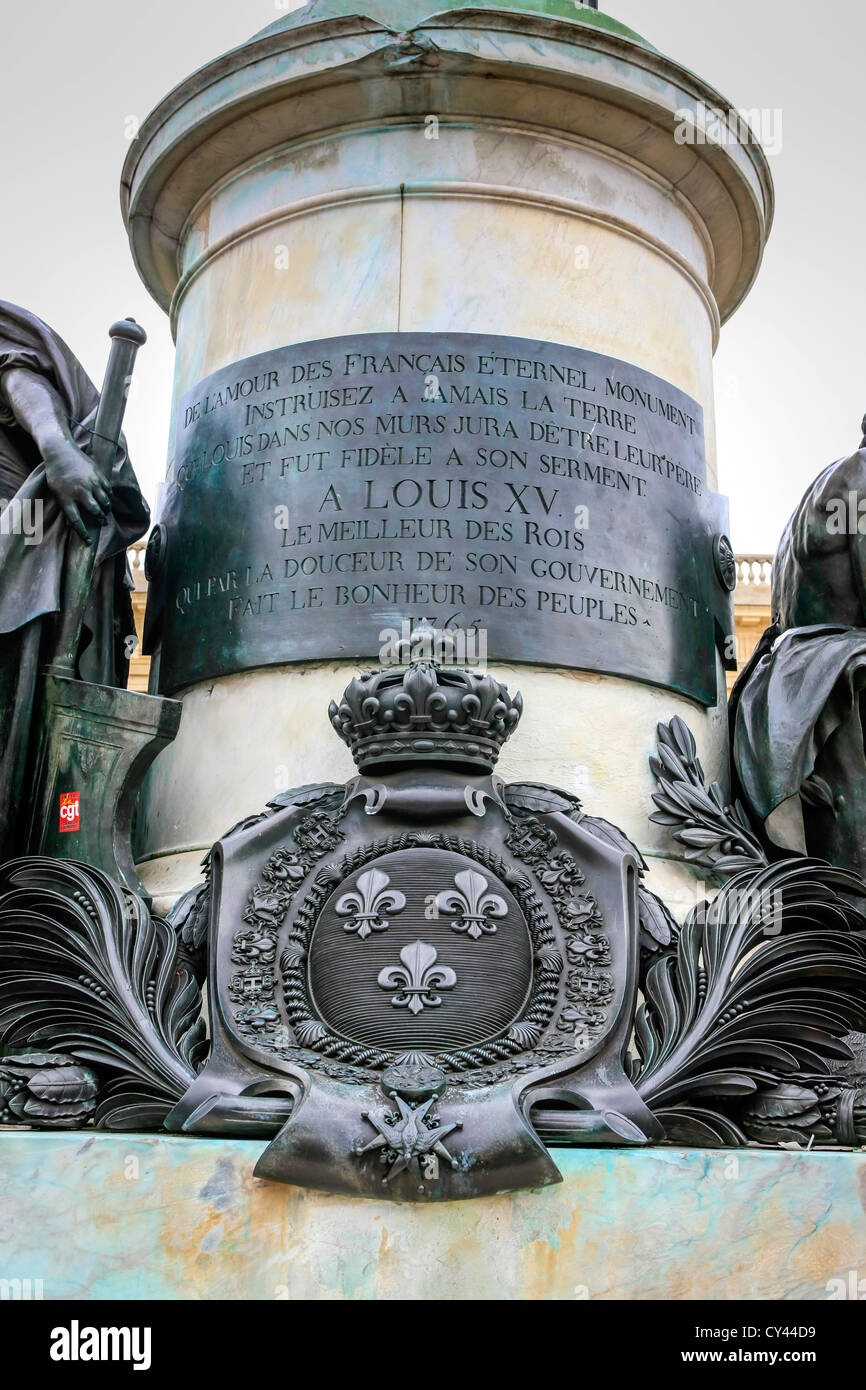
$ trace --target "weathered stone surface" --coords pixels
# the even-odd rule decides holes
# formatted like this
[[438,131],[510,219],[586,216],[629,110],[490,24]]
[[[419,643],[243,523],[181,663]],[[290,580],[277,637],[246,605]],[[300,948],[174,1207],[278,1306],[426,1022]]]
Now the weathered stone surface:
[[252,1170],[263,1143],[100,1134],[39,1134],[20,1132],[0,1137],[0,1279],[41,1279],[44,1299],[581,1299],[826,1300],[852,1283],[849,1272],[866,1269],[866,1157],[859,1153],[560,1150],[555,1155],[565,1181],[555,1188],[427,1208],[339,1198],[253,1179]]

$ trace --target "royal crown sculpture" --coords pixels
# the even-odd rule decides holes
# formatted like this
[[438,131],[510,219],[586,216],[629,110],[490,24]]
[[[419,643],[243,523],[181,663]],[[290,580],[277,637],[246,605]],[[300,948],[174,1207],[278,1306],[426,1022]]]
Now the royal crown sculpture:
[[[501,748],[519,722],[524,704],[519,692],[512,697],[505,686],[488,673],[450,666],[441,667],[426,655],[405,669],[388,668],[362,674],[349,683],[339,704],[332,701],[328,711],[334,728],[349,748],[359,771],[381,764],[430,760],[467,764],[489,771],[496,765]],[[419,625],[410,638],[412,648],[433,651],[438,634]]]

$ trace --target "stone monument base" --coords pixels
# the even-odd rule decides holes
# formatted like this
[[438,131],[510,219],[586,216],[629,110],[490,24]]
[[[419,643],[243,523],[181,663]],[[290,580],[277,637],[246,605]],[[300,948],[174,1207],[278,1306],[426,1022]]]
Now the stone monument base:
[[866,1154],[773,1151],[555,1150],[563,1183],[544,1190],[427,1207],[339,1197],[257,1180],[251,1174],[264,1142],[75,1132],[49,1134],[20,1131],[0,1135],[0,1280],[5,1296],[56,1299],[431,1299],[824,1300],[857,1296],[859,1271],[866,1273]]

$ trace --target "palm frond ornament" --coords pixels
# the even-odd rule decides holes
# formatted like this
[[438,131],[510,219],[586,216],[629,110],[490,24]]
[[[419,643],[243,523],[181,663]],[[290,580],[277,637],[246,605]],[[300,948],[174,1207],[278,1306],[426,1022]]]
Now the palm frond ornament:
[[866,899],[866,885],[856,876],[820,861],[796,858],[732,877],[711,904],[703,903],[689,914],[680,932],[675,951],[657,958],[645,974],[643,1004],[636,1015],[634,1039],[638,1057],[631,1074],[640,1095],[665,1126],[669,1138],[702,1143],[744,1144],[749,1141],[729,1112],[729,1103],[801,1075],[827,1074],[830,1062],[852,1059],[843,1035],[863,1027],[866,1012],[866,916],[854,902]]
[[179,961],[177,934],[164,920],[150,914],[143,900],[98,870],[75,862],[33,857],[9,862],[0,869],[0,1042],[4,1049],[47,1049],[93,1067],[103,1084],[93,1118],[98,1127],[124,1130],[157,1128],[191,1083],[206,1046],[200,990],[190,971]]

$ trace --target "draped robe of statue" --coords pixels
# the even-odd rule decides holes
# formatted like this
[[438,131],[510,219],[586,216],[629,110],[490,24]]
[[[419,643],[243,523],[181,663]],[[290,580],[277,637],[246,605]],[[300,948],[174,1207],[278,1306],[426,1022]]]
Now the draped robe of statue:
[[772,602],[774,620],[734,688],[730,707],[734,763],[742,794],[771,843],[827,859],[866,875],[866,744],[864,738],[866,707],[866,534],[859,534],[859,504],[863,502],[862,528],[866,532],[866,436],[858,452],[828,467],[809,488],[786,528],[774,562]]
[[[98,392],[68,347],[47,325],[26,310],[0,300],[0,505],[14,503],[0,520],[0,861],[21,851],[26,805],[26,777],[39,670],[51,656],[52,618],[62,609],[63,565],[69,525],[49,487],[37,444],[17,420],[3,391],[4,374],[20,367],[44,377],[61,399],[75,444],[87,447],[99,397]],[[82,680],[124,687],[128,668],[125,639],[134,632],[126,549],[147,530],[150,517],[125,450],[119,452],[112,473],[112,514],[98,532],[96,566],[79,656],[78,674]],[[42,539],[34,544],[15,526],[16,503],[39,502],[42,507]]]

